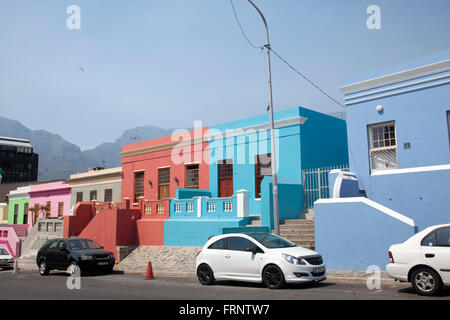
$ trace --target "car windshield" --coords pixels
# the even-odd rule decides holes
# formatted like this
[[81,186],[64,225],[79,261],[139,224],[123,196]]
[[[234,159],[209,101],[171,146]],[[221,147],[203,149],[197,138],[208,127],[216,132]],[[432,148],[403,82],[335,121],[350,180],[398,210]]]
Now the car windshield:
[[249,236],[253,238],[262,244],[264,247],[269,248],[280,248],[295,247],[296,245],[278,236],[268,233],[257,233],[253,234],[249,234]]
[[99,249],[101,248],[98,244],[91,240],[85,239],[70,239],[72,240],[68,240],[68,244],[71,250],[82,250],[95,249]]
[[5,249],[1,248],[0,251],[0,255],[9,255],[9,254]]

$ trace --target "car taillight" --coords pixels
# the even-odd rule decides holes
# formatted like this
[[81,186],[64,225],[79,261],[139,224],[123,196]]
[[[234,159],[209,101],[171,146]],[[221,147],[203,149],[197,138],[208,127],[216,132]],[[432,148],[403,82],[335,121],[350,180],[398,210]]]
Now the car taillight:
[[389,257],[390,263],[394,263],[394,259],[392,254],[393,253],[389,251]]

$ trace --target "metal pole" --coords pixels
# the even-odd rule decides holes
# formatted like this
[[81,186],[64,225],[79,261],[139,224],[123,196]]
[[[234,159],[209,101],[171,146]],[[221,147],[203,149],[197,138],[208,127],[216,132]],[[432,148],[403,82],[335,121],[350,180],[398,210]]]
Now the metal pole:
[[264,16],[257,6],[250,0],[248,1],[257,11],[261,17],[264,23],[266,31],[266,43],[265,47],[267,51],[268,69],[268,81],[269,97],[270,119],[271,148],[271,163],[273,186],[273,207],[274,229],[275,234],[279,235],[280,232],[279,219],[278,190],[277,177],[275,138],[274,126],[273,105],[272,89],[271,70],[270,47],[268,26],[266,20]]

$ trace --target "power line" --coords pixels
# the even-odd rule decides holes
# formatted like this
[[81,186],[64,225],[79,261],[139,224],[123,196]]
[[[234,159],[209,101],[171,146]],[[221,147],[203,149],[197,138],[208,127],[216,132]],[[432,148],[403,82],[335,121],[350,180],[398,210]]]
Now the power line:
[[340,106],[345,109],[345,106],[333,98],[329,95],[322,89],[312,81],[295,68],[290,64],[275,51],[270,47],[268,48],[282,61],[305,80],[308,82],[321,92],[330,99]]
[[[345,109],[345,106],[333,98],[317,85],[311,80],[295,68],[283,58],[274,50],[269,46],[268,45],[268,49],[272,51],[277,57],[287,65],[295,72],[299,75],[305,80],[317,89],[331,100],[337,104],[341,107]],[[265,46],[257,46],[253,44],[247,36],[237,15],[233,0],[230,0],[231,5],[237,23],[240,29],[243,36],[250,46],[256,49],[261,49],[261,50],[265,48]]]
[[251,46],[256,49],[264,49],[264,46],[257,46],[252,43],[247,36],[240,22],[235,9],[234,5],[233,0],[230,0],[230,1],[233,11],[236,21],[240,29],[243,36],[249,44]]

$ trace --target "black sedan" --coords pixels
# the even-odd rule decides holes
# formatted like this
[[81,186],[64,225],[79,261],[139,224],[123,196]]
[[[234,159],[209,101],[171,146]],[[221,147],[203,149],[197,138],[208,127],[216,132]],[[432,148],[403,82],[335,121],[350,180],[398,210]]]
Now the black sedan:
[[115,262],[115,258],[114,253],[105,250],[92,240],[83,238],[63,238],[59,239],[52,239],[45,242],[38,252],[36,260],[41,275],[48,275],[50,271],[54,269],[59,270],[66,270],[72,265],[78,266],[82,272],[93,271],[100,271],[106,274],[112,273]]

